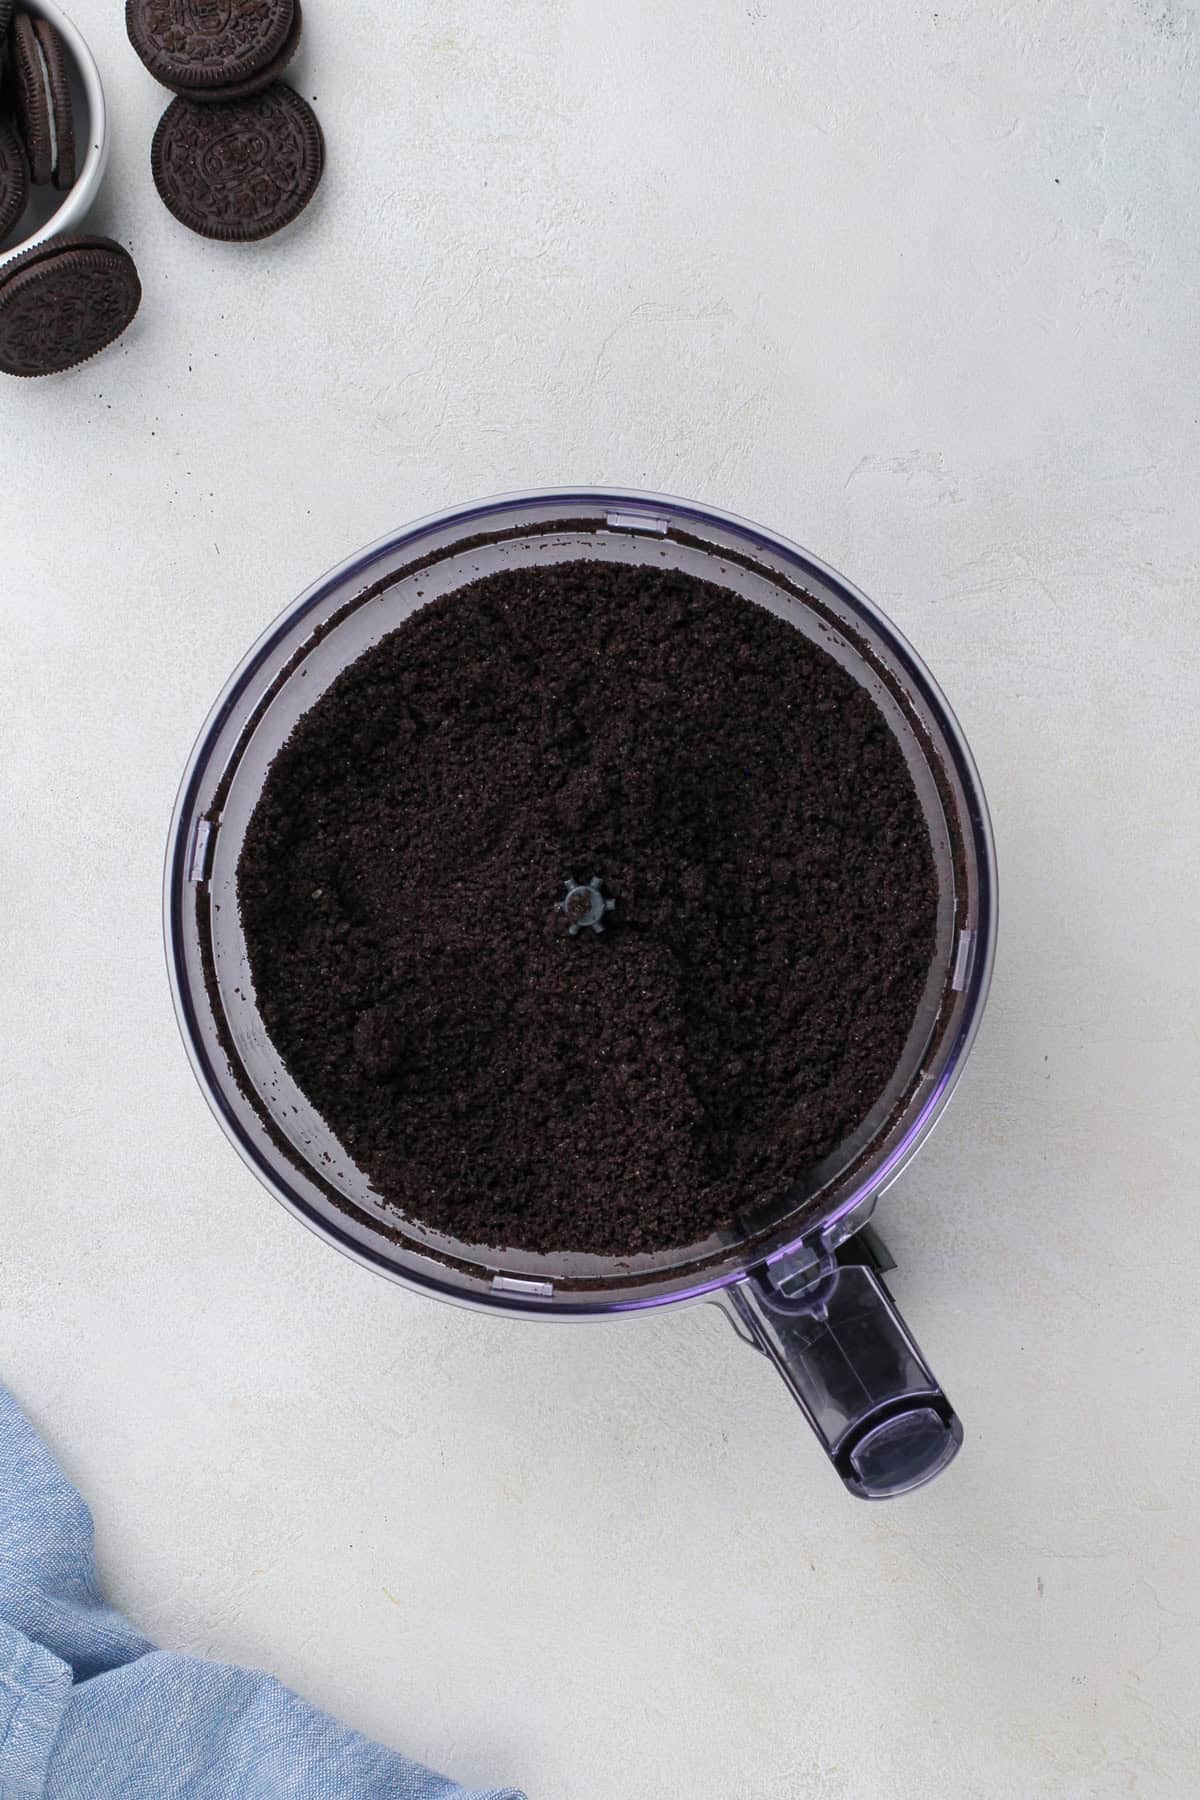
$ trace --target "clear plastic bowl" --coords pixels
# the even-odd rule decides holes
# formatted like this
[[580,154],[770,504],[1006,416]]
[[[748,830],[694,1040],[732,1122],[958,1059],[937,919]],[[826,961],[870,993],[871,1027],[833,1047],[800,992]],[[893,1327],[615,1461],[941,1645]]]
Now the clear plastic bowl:
[[[188,764],[173,818],[165,881],[168,968],[184,1042],[208,1101],[237,1150],[279,1200],[327,1241],[384,1274],[437,1297],[529,1316],[582,1319],[700,1298],[720,1298],[740,1331],[777,1362],[853,1492],[889,1491],[886,1470],[903,1461],[912,1487],[950,1459],[962,1430],[891,1305],[878,1270],[848,1242],[869,1218],[877,1197],[913,1156],[947,1103],[979,1024],[994,956],[995,858],[984,799],[970,752],[946,701],[915,652],[864,595],[809,553],[747,521],[666,496],[587,489],[537,492],[488,500],[421,520],[346,561],[298,598],[253,647],[219,697]],[[236,870],[246,829],[271,762],[297,721],[344,668],[421,605],[495,569],[562,562],[574,557],[680,568],[762,604],[817,642],[870,691],[903,748],[931,835],[939,884],[937,944],[921,1006],[892,1082],[851,1138],[769,1207],[738,1217],[726,1231],[661,1253],[623,1258],[503,1251],[446,1238],[384,1202],[293,1081],[258,1013],[236,901]],[[830,1382],[853,1337],[856,1391],[831,1402]],[[862,1380],[884,1345],[882,1372]]]

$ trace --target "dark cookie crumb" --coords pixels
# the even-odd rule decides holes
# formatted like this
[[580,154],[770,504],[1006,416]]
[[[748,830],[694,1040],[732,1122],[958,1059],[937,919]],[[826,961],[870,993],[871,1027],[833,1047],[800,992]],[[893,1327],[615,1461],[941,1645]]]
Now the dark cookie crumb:
[[[825,653],[764,609],[683,574],[591,561],[492,575],[424,608],[348,668],[304,718],[273,764],[242,849],[238,894],[260,1009],[289,1069],[379,1192],[408,1214],[469,1244],[621,1255],[692,1244],[759,1201],[777,1196],[842,1142],[881,1094],[901,1055],[935,949],[936,886],[930,841],[901,751],[873,700]],[[602,934],[568,932],[563,883],[599,877],[617,903]]]

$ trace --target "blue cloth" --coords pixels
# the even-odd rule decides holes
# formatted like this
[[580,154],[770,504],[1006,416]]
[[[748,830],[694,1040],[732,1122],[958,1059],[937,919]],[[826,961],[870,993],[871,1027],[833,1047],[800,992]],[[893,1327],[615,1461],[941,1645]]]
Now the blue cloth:
[[466,1790],[329,1719],[264,1674],[162,1653],[105,1602],[96,1585],[91,1514],[9,1395],[0,1387],[0,1800],[352,1800],[523,1800],[513,1789]]

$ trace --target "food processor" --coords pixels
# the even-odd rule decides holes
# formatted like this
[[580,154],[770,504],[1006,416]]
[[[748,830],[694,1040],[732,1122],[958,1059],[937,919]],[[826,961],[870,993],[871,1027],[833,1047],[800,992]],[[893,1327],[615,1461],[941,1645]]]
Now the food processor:
[[[165,871],[165,927],[169,977],[184,1043],[205,1096],[230,1140],[270,1192],[326,1241],[367,1266],[429,1296],[526,1318],[584,1321],[707,1299],[723,1306],[739,1335],[777,1367],[849,1492],[880,1500],[919,1487],[949,1465],[963,1439],[961,1424],[894,1305],[883,1278],[891,1264],[869,1222],[877,1200],[918,1150],[950,1098],[981,1020],[993,962],[996,921],[995,853],[983,794],[968,746],[937,684],[894,626],[851,584],[799,546],[735,516],[667,496],[602,489],[562,489],[488,499],[422,519],[354,556],[297,598],[251,649],[218,698],[187,765],[173,817]],[[845,1142],[768,1206],[754,1206],[703,1240],[636,1256],[542,1254],[458,1241],[406,1216],[376,1192],[289,1074],[259,1014],[238,909],[235,878],[244,837],[273,759],[300,718],[345,668],[421,606],[493,571],[592,559],[683,572],[766,607],[833,657],[870,693],[901,745],[930,834],[938,885],[936,947],[910,1034],[888,1086]]]

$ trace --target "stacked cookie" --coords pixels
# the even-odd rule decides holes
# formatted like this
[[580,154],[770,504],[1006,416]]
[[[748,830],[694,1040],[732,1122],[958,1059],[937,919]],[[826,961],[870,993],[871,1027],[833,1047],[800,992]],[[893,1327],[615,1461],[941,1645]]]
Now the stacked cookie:
[[75,133],[66,52],[59,33],[48,20],[13,10],[12,0],[0,0],[0,245],[15,231],[29,203],[32,186],[52,185],[62,192],[74,185],[76,170]]
[[150,73],[177,96],[162,117],[152,145],[152,174],[162,201],[179,221],[204,236],[229,241],[254,241],[278,231],[297,217],[314,194],[323,170],[324,144],[316,115],[300,95],[279,79],[295,53],[303,27],[298,0],[126,0],[126,24],[130,41]]
[[77,366],[111,344],[135,317],[141,300],[141,287],[135,264],[125,248],[106,238],[60,237],[27,250],[0,266],[0,373],[24,377],[55,374]]

